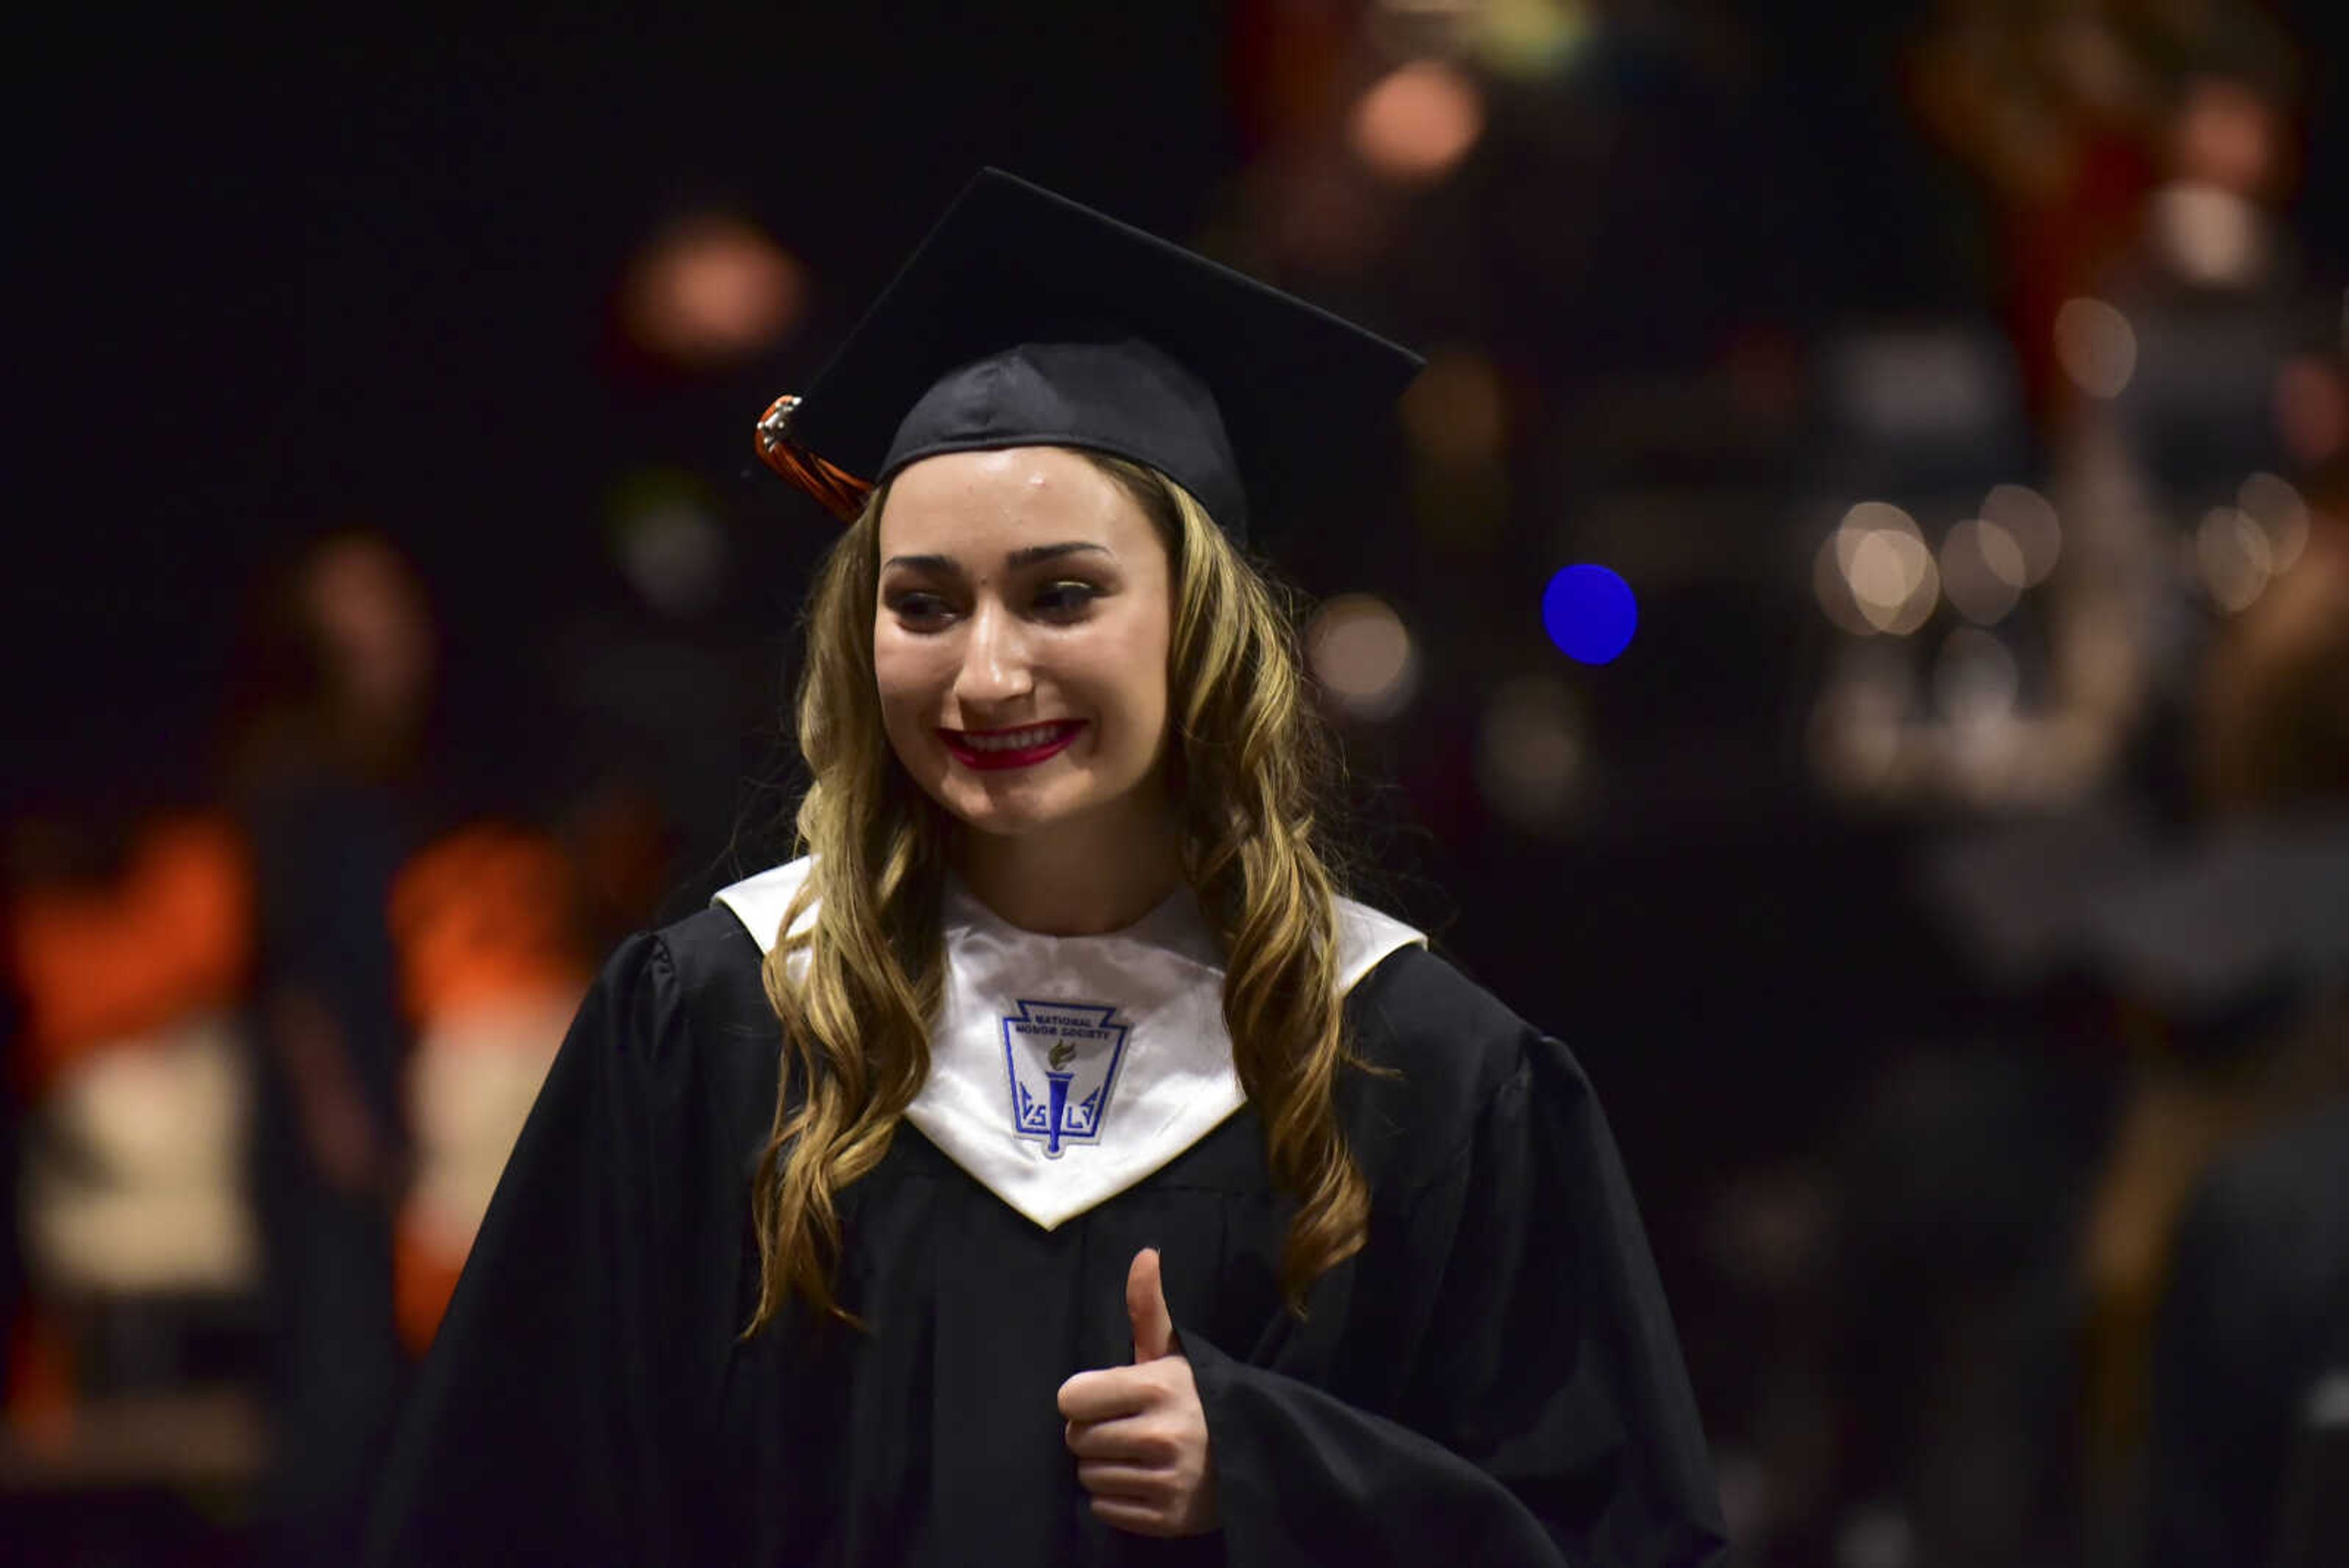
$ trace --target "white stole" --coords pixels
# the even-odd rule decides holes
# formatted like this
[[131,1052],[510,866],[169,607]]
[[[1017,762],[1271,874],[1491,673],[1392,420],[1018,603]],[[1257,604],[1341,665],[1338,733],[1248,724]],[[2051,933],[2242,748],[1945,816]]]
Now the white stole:
[[[947,983],[931,1043],[931,1072],[905,1115],[942,1151],[1012,1208],[1049,1231],[1155,1173],[1216,1127],[1245,1103],[1222,1013],[1223,964],[1191,890],[1185,887],[1131,927],[1097,936],[1051,937],[1012,927],[952,883],[942,909]],[[1395,950],[1426,941],[1423,934],[1364,905],[1339,900],[1341,996]],[[771,953],[790,902],[806,880],[812,863],[803,857],[735,884],[715,895]]]

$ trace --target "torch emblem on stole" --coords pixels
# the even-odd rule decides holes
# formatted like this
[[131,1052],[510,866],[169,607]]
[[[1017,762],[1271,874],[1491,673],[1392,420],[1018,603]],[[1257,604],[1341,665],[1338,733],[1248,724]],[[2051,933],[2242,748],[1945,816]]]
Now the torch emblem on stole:
[[1021,1000],[1015,1013],[1003,1016],[1002,1026],[1014,1136],[1042,1144],[1046,1158],[1060,1158],[1068,1144],[1098,1144],[1130,1028],[1114,1021],[1114,1005]]

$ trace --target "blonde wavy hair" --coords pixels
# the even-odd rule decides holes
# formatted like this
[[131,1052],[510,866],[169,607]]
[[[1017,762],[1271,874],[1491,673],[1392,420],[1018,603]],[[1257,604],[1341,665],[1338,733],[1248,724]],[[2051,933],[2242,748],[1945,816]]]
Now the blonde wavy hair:
[[[1279,1270],[1286,1302],[1301,1317],[1310,1282],[1364,1244],[1369,1189],[1344,1140],[1332,1098],[1340,1067],[1350,1064],[1338,992],[1336,877],[1319,831],[1335,753],[1304,688],[1288,608],[1184,489],[1146,466],[1085,452],[1146,514],[1167,545],[1172,567],[1170,794],[1179,803],[1183,870],[1226,958],[1223,1004],[1238,1077],[1262,1121],[1274,1180],[1297,1201]],[[944,958],[939,916],[953,823],[903,771],[885,734],[873,681],[882,486],[823,564],[807,614],[808,656],[798,695],[800,743],[812,779],[797,812],[797,849],[813,857],[812,873],[786,915],[762,975],[786,1043],[782,1084],[753,1199],[761,1258],[761,1294],[748,1334],[774,1322],[792,1299],[854,1324],[833,1291],[843,1240],[840,1195],[884,1158],[902,1115],[927,1077],[930,1028],[942,1001]]]

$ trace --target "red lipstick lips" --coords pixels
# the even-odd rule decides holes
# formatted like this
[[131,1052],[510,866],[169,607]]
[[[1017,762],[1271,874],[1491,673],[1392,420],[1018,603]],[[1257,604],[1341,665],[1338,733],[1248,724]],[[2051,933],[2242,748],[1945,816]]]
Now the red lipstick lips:
[[988,732],[959,732],[943,729],[936,731],[947,750],[960,764],[977,771],[998,771],[1032,766],[1066,749],[1084,725],[1081,721],[1058,721]]

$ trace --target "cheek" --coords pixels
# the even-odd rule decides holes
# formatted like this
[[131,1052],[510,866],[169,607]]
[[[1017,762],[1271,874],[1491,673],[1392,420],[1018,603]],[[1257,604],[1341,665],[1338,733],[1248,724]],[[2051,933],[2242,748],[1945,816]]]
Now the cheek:
[[876,642],[874,663],[875,689],[885,728],[894,740],[926,729],[928,712],[935,701],[936,688],[926,661],[909,650]]
[[1141,668],[1147,671],[1142,684],[1152,710],[1156,714],[1156,728],[1163,733],[1170,722],[1172,704],[1172,625],[1170,617],[1163,614],[1155,619]]
[[1169,723],[1171,704],[1164,647],[1153,647],[1145,638],[1122,659],[1114,684],[1118,709],[1129,731],[1130,742],[1138,748],[1155,751],[1163,741]]
[[1143,719],[1144,739],[1154,753],[1162,751],[1167,742],[1170,727],[1170,706],[1168,688],[1162,676],[1137,691],[1137,710]]
[[919,645],[912,643],[893,628],[885,628],[877,633],[874,644],[874,670],[876,687],[885,701],[913,699],[921,696],[930,683],[930,666],[935,662]]

